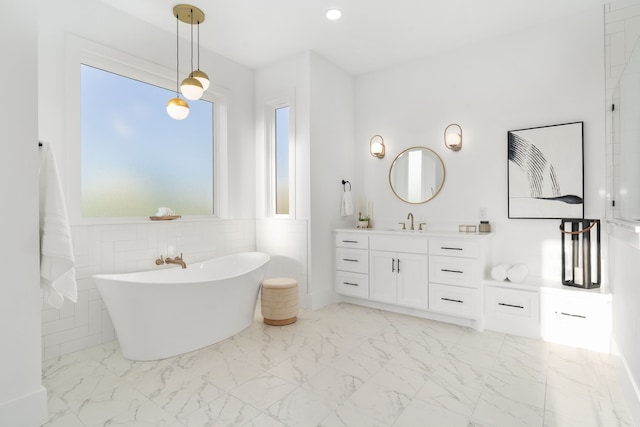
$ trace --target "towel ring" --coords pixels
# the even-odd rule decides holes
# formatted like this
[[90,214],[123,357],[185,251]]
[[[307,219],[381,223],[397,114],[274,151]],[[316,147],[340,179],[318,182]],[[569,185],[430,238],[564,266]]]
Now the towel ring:
[[349,184],[349,191],[351,191],[351,183],[349,181],[343,180],[341,181],[343,186],[343,191],[346,191],[346,184]]

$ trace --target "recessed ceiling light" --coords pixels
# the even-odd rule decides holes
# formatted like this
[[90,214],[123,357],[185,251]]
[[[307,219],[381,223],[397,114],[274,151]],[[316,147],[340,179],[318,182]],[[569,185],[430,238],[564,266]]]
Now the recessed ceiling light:
[[331,9],[327,11],[326,14],[327,19],[332,20],[336,20],[341,18],[342,14],[342,12],[338,9]]

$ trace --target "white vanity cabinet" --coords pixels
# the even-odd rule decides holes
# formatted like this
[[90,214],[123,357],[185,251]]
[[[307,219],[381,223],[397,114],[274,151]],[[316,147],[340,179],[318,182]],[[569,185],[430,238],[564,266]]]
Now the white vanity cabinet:
[[336,234],[335,271],[335,288],[336,292],[343,295],[361,298],[369,298],[369,254],[368,250],[369,246],[369,238],[367,234],[356,232],[341,232]]
[[561,285],[560,281],[529,276],[522,283],[500,282],[492,280],[484,280],[484,322],[486,329],[523,336],[543,339],[547,341],[604,352],[610,352],[612,308],[612,294],[603,288],[585,289]]
[[459,234],[455,232],[437,233],[365,230],[336,230],[335,292],[346,297],[347,301],[379,308],[482,328],[480,317],[482,276],[487,266],[489,234]]

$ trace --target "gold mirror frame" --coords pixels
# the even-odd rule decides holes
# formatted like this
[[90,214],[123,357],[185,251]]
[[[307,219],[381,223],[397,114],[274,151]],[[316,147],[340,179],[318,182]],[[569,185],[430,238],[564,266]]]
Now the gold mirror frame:
[[[441,157],[433,150],[427,147],[416,146],[405,149],[396,156],[389,169],[389,173],[388,177],[390,186],[394,195],[404,202],[412,204],[420,204],[428,202],[437,196],[442,189],[446,178],[446,169]],[[405,154],[415,151],[421,151],[423,154],[428,153],[434,161],[439,163],[442,169],[442,176],[440,182],[437,183],[437,187],[431,196],[416,200],[409,200],[408,196],[399,195],[399,192],[406,194],[406,191],[402,192],[400,188],[395,188],[394,185],[393,175],[394,167],[400,167],[401,163],[400,162]]]

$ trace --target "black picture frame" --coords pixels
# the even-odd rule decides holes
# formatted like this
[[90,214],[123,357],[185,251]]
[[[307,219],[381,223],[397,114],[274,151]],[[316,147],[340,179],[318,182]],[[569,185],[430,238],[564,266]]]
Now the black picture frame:
[[543,219],[584,218],[584,123],[582,121],[507,131],[508,165],[508,219]]

